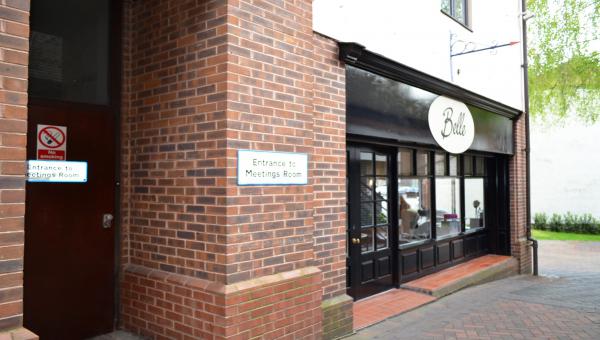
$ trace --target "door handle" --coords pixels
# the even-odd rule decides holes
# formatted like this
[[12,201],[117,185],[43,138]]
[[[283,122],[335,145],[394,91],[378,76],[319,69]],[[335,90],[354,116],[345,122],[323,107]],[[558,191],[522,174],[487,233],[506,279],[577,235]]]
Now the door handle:
[[103,214],[102,221],[102,227],[106,229],[111,228],[112,226],[112,221],[114,220],[114,216],[112,214],[108,213],[107,214]]
[[361,242],[359,238],[352,238],[352,244],[360,244]]

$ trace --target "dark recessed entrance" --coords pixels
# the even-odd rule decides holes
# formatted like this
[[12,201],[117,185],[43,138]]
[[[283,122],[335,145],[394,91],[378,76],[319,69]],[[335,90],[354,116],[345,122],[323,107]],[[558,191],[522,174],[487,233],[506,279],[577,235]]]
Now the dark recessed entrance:
[[116,60],[118,42],[112,37],[118,37],[119,17],[113,2],[106,0],[33,0],[31,11],[31,35],[29,76],[28,143],[27,156],[30,161],[38,158],[38,135],[39,125],[57,126],[63,128],[64,136],[47,137],[50,144],[66,140],[65,161],[87,162],[87,182],[71,183],[57,183],[29,182],[26,188],[27,202],[26,209],[24,299],[24,325],[43,339],[81,339],[112,331],[115,323],[115,242],[117,231],[111,220],[116,215],[117,179],[116,144],[118,116],[118,87],[119,75]]

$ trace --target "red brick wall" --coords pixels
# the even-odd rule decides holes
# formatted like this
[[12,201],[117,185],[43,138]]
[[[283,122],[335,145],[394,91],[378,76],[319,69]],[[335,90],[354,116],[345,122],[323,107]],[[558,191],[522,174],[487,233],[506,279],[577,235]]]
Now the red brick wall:
[[313,129],[314,133],[312,165],[313,169],[314,207],[314,219],[315,229],[314,240],[315,262],[323,273],[323,298],[327,299],[344,294],[346,290],[346,174],[345,77],[345,68],[339,60],[337,42],[314,33],[313,39],[314,49],[314,68]]
[[27,87],[29,35],[29,1],[7,0],[0,4],[0,165],[0,331],[20,326],[22,322],[22,293],[25,197],[25,176],[27,113]]
[[514,123],[515,153],[511,160],[509,165],[510,187],[510,219],[511,247],[512,255],[519,259],[520,268],[520,272],[524,274],[531,274],[531,248],[528,246],[526,238],[527,214],[526,208],[527,200],[526,171],[526,144],[525,113]]
[[227,44],[224,1],[177,1],[155,0],[151,1],[131,1],[125,4],[124,47],[124,79],[122,140],[124,152],[122,159],[123,183],[123,258],[132,263],[163,271],[223,282],[226,272],[225,167],[226,70]]
[[[231,82],[228,91],[227,155],[228,215],[228,237],[227,282],[231,283],[302,268],[312,265],[314,260],[313,241],[314,226],[313,215],[313,182],[314,170],[313,135],[313,114],[314,54],[312,26],[312,1],[228,1],[228,30],[230,59],[228,65],[228,78]],[[237,187],[236,153],[238,149],[300,152],[310,154],[309,184],[302,186]]]
[[318,339],[321,335],[321,305],[320,272],[316,269],[302,269],[290,272],[283,278],[277,275],[263,277],[236,284],[227,285],[133,265],[126,267],[123,289],[126,294],[123,298],[123,320],[127,328],[141,334],[158,339],[247,339],[251,338],[270,339]]

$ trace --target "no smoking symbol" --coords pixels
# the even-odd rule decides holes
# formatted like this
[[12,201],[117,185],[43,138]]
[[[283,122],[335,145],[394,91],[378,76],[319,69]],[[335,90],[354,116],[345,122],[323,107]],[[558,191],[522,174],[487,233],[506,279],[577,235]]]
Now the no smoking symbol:
[[64,143],[66,138],[64,132],[59,129],[60,128],[50,126],[42,129],[38,136],[40,143],[44,146],[52,149],[61,147]]

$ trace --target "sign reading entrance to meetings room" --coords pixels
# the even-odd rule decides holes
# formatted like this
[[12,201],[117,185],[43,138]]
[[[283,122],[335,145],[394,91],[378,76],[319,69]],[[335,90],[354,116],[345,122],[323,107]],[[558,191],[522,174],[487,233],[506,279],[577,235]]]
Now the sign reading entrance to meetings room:
[[429,110],[428,119],[430,130],[436,142],[445,150],[454,154],[459,154],[464,152],[469,149],[473,142],[475,133],[474,128],[474,122],[471,113],[464,103],[442,96],[438,96],[432,103]]
[[308,183],[308,155],[304,153],[276,152],[245,150],[238,150],[238,185],[242,185],[246,186],[251,185],[304,185]]

